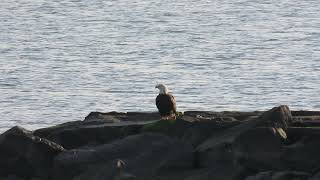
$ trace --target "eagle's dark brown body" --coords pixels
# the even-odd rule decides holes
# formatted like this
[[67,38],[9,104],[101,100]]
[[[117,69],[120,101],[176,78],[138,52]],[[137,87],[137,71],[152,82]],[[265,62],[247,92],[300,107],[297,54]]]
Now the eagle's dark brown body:
[[156,98],[156,105],[160,114],[160,116],[167,116],[176,114],[176,102],[174,97],[170,94],[159,94]]

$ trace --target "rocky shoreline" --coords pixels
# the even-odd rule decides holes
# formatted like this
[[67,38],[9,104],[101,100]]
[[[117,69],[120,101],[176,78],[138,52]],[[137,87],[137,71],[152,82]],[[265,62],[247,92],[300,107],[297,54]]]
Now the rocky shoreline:
[[174,121],[159,120],[159,113],[130,112],[126,113],[116,112],[103,113],[99,112],[92,112],[82,121],[70,122],[47,128],[30,131],[18,126],[14,127],[0,135],[0,180],[141,180],[272,180],[316,180],[320,179],[320,116],[320,111],[292,111],[286,106],[279,106],[267,111],[242,112],[228,111],[222,112],[200,111],[188,111],[183,113]]

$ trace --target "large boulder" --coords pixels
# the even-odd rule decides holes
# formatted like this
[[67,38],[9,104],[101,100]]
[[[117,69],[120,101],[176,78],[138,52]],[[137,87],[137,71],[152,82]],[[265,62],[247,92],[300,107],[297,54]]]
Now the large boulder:
[[207,173],[193,177],[196,179],[211,179],[212,177],[223,180],[230,180],[237,175],[238,171],[234,165],[234,158],[232,144],[235,139],[242,133],[253,128],[258,124],[257,120],[255,116],[249,116],[249,118],[245,120],[243,119],[240,121],[222,121],[220,120],[216,122],[217,124],[213,125],[214,123],[209,121],[211,127],[206,131],[211,132],[207,137],[203,138],[203,141],[196,146],[195,154],[196,158],[195,165],[200,168],[208,169]]
[[320,111],[291,111],[291,113],[293,117],[292,126],[299,127],[319,127],[320,125]]
[[320,178],[320,172],[316,172],[318,173],[312,174],[314,175],[307,180],[319,180]]
[[46,138],[63,146],[64,148],[69,149],[77,148],[83,146],[104,144],[123,138],[130,135],[138,134],[143,126],[153,121],[129,122],[107,123],[104,121],[85,121],[81,122],[67,123],[52,127],[40,129],[35,131],[34,134],[40,137]]
[[237,121],[224,122],[216,121],[196,121],[191,123],[190,122],[191,126],[185,129],[182,134],[181,138],[183,141],[187,141],[191,143],[195,147],[196,147],[215,134],[221,132],[226,129],[233,127],[239,124],[241,122]]
[[11,174],[14,174],[20,177],[26,178],[35,177],[39,177],[42,179],[48,179],[53,159],[56,155],[64,151],[64,148],[57,144],[42,138],[35,136],[29,131],[20,127],[16,126],[7,131],[0,136],[0,176],[5,177]]
[[179,176],[174,176],[176,177],[170,176],[166,176],[166,178],[158,179],[161,180],[206,180],[235,180],[233,174],[234,174],[233,170],[235,169],[231,169],[228,167],[219,167],[219,165],[218,164],[216,168],[198,168],[190,170],[183,172],[178,172],[179,174]]
[[[23,178],[19,177],[15,175],[9,175],[5,178],[0,180],[26,180]],[[39,180],[37,178],[33,178],[32,180]]]
[[303,172],[291,171],[280,171],[276,172],[272,171],[267,171],[265,172],[261,172],[255,175],[249,176],[244,180],[308,180],[308,179],[311,175],[311,174]]
[[92,112],[87,115],[84,120],[85,121],[101,121],[113,123],[115,122],[126,121],[150,121],[157,120],[161,118],[158,112],[116,112],[112,111],[114,112],[109,112],[105,113],[101,112]]
[[259,122],[257,118],[250,118],[237,125],[229,128],[225,128],[221,130],[211,134],[211,136],[197,146],[196,151],[198,162],[199,167],[206,167],[210,168],[212,167],[216,167],[217,164],[225,166],[227,163],[229,167],[229,165],[233,163],[233,152],[232,145],[235,139],[241,134],[251,129],[256,127]]
[[235,119],[239,121],[245,120],[252,117],[257,116],[258,116],[263,112],[257,111],[249,112],[231,111],[224,111],[220,112],[210,111],[185,111],[183,116],[187,116],[196,118],[197,120],[206,119],[214,120],[219,119]]
[[282,147],[285,141],[286,136],[281,135],[284,131],[278,131],[274,128],[256,128],[247,131],[241,134],[234,140],[233,145],[233,152],[235,160],[238,166],[242,166],[248,169],[257,171],[280,170],[285,170],[287,167],[282,158],[283,156],[283,149]]
[[306,127],[307,128],[288,128],[287,130],[289,138],[293,138],[289,142],[291,143],[283,145],[283,151],[285,155],[282,159],[287,163],[287,167],[299,171],[304,171],[312,173],[313,172],[319,171],[320,163],[320,140],[319,142],[320,136],[320,130],[318,127],[314,127],[310,128]]
[[213,135],[224,130],[240,124],[240,122],[236,120],[228,118],[225,119],[221,118],[216,119],[216,118],[211,119],[207,118],[198,118],[187,116],[183,116],[174,121],[170,121],[162,120],[151,123],[146,125],[142,128],[142,132],[154,132],[164,134],[171,137],[175,137],[180,139],[183,141],[189,142],[195,147],[196,147],[205,140]]
[[[191,145],[182,141],[160,134],[145,133],[137,135],[129,136],[123,139],[107,144],[97,146],[71,150],[60,154],[55,158],[54,169],[54,175],[53,180],[73,180],[71,179],[84,180],[90,179],[92,180],[113,179],[121,177],[121,175],[126,174],[130,177],[136,177],[141,180],[154,178],[158,175],[170,170],[189,169],[193,168],[193,150]],[[116,161],[119,159],[125,163],[124,167],[119,170],[116,166]]]
[[[241,122],[232,118],[224,117],[213,117],[208,115],[206,116],[193,116],[185,115],[175,121],[160,121],[150,124],[146,125],[143,129],[143,131],[148,132],[155,132],[165,134],[171,137],[178,138],[184,142],[188,142],[192,144],[195,148],[209,137],[214,136],[218,134],[222,135],[227,129],[231,129],[237,125],[239,125]],[[231,180],[233,172],[233,158],[231,149],[231,145],[228,143],[218,143],[217,145],[208,149],[201,151],[202,152],[196,151],[194,152],[195,158],[194,166],[198,168],[204,168],[209,167],[207,171],[202,171],[198,174],[195,172],[188,177],[188,179],[209,179],[213,177],[223,180]]]

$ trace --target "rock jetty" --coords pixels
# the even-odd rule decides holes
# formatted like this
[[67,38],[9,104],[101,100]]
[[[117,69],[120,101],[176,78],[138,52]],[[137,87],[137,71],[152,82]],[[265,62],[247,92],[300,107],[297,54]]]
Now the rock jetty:
[[176,121],[160,120],[158,113],[129,112],[128,113],[114,112],[105,113],[99,112],[92,112],[82,121],[69,122],[51,127],[30,131],[18,126],[12,128],[0,135],[0,180],[210,180],[214,179],[221,180],[320,180],[320,111],[290,111],[288,106],[283,105],[266,111],[243,112],[229,111],[222,112],[202,111],[188,111],[180,114]]

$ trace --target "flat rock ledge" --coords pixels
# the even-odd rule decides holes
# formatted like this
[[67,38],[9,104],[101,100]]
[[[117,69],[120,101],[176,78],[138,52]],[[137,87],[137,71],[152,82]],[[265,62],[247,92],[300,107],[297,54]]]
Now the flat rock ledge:
[[107,112],[91,112],[84,120],[69,122],[54,126],[30,131],[18,126],[14,127],[0,135],[0,180],[159,180],[210,180],[214,179],[223,180],[320,180],[320,111],[291,111],[288,106],[283,105],[264,112],[260,111],[247,112],[229,111],[220,112],[206,111],[189,111],[179,114],[176,120],[161,120],[157,112]]

